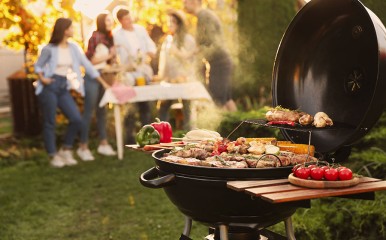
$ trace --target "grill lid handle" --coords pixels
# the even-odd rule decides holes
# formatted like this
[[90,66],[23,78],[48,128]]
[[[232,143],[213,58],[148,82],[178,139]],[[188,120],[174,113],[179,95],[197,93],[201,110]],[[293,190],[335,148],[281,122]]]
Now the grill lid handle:
[[172,173],[161,177],[159,177],[159,173],[156,167],[152,167],[140,175],[140,183],[144,186],[150,188],[162,188],[166,186],[169,186],[175,182],[175,175],[173,174]]

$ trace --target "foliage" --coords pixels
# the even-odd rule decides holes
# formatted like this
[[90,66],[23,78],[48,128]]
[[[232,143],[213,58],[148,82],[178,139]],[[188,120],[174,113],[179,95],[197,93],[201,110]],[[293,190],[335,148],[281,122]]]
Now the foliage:
[[264,118],[265,114],[270,107],[264,107],[254,111],[244,112],[233,112],[225,114],[217,130],[221,135],[225,137],[231,134],[230,139],[234,140],[240,137],[267,137],[278,136],[279,131],[271,128],[260,127],[260,126],[248,123],[241,123],[245,120],[250,119],[260,119]]
[[[134,1],[132,5],[133,6],[129,6],[135,14],[139,24],[150,27],[155,26],[159,26],[163,29],[163,33],[167,31],[167,16],[165,13],[171,8],[183,10],[183,1],[175,0],[146,0],[144,1]],[[217,0],[203,0],[203,7],[212,9],[218,14],[222,21],[223,25],[227,30],[230,25],[234,25],[237,17],[236,8],[236,1],[232,0],[227,0],[221,1],[221,5]],[[194,24],[196,23],[196,19],[192,15],[186,14],[186,17],[189,29],[194,33]],[[230,37],[233,35],[229,34],[227,35]]]
[[[48,42],[53,25],[56,19],[60,17],[68,17],[74,20],[74,23],[80,28],[80,22],[81,18],[80,13],[72,8],[76,0],[40,0],[34,1],[24,0],[20,1],[12,0],[0,1],[0,8],[3,10],[0,14],[0,29],[10,29],[3,42],[8,47],[15,50],[25,50],[25,68],[27,73],[33,73],[33,65],[37,56],[39,46]],[[133,1],[130,5],[132,11],[137,13],[138,23],[148,27],[149,31],[156,26],[160,27],[166,33],[166,10],[170,8],[183,9],[183,2],[176,0],[148,0],[146,1]],[[219,14],[225,22],[226,26],[230,26],[229,22],[236,20],[235,4],[235,0],[226,0],[219,7],[216,0],[203,0],[204,6],[220,10]],[[192,30],[195,23],[193,16],[186,16]],[[82,44],[81,34],[75,34],[75,40]],[[233,31],[229,36],[235,35]],[[81,31],[74,31],[77,33]]]
[[[260,106],[270,103],[272,73],[275,56],[283,34],[298,10],[296,5],[298,1],[294,0],[278,0],[274,1],[268,0],[240,0],[238,3],[238,18],[239,40],[240,45],[238,59],[239,59],[233,84],[234,96],[240,106],[244,107],[248,111],[255,108],[247,108],[251,106],[245,103],[245,96],[260,100],[255,100]],[[386,23],[386,1],[382,0],[361,0],[362,3],[376,14],[385,25]]]
[[25,67],[27,73],[33,73],[33,64],[36,59],[39,45],[48,42],[53,25],[56,19],[63,16],[78,20],[80,16],[71,8],[74,0],[54,1],[56,0],[32,1],[24,0],[20,1],[12,0],[9,0],[0,2],[0,7],[2,10],[2,14],[0,14],[0,28],[9,29],[8,35],[3,40],[4,44],[11,49],[20,50],[25,49]]
[[238,9],[239,47],[239,63],[234,81],[235,98],[241,98],[247,95],[253,98],[262,98],[270,100],[271,77],[276,51],[282,36],[287,26],[295,14],[295,1],[281,0],[276,1],[264,0],[257,1],[249,0],[244,0],[238,2]]

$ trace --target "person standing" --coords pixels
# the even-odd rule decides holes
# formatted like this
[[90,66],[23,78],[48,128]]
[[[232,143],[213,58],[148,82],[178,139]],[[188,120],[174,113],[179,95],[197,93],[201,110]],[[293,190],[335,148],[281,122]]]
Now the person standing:
[[[185,82],[194,80],[194,76],[195,76],[192,62],[194,61],[194,55],[196,51],[196,46],[194,37],[187,32],[184,13],[178,10],[170,9],[168,12],[168,21],[167,23],[169,30],[168,34],[161,45],[160,58],[158,70],[158,77],[162,80],[169,82]],[[163,100],[160,105],[159,114],[159,118],[163,121],[169,121],[169,111],[173,101],[171,100]],[[182,101],[183,106],[184,130],[190,130],[190,101],[186,100]]]
[[[95,78],[106,88],[110,86],[100,77],[99,72],[95,69],[76,43],[68,41],[73,35],[72,20],[67,18],[58,18],[55,22],[51,38],[48,44],[42,49],[41,54],[35,64],[35,70],[39,78],[36,89],[36,93],[40,103],[43,116],[43,135],[45,147],[48,154],[51,158],[51,166],[60,168],[67,165],[70,166],[78,163],[72,156],[72,149],[74,140],[78,132],[82,126],[82,117],[76,104],[69,91],[72,88],[84,95],[84,86],[80,66],[84,67],[86,72],[93,78]],[[58,107],[69,121],[68,127],[65,133],[63,145],[61,149],[57,152],[55,131],[56,123],[56,111]]]
[[[108,142],[107,140],[106,125],[106,111],[105,107],[99,107],[98,104],[102,98],[105,90],[101,83],[94,79],[89,74],[85,74],[85,93],[83,119],[84,126],[81,130],[80,141],[80,145],[76,152],[80,159],[87,161],[91,161],[95,159],[88,147],[89,133],[91,119],[94,111],[95,111],[98,136],[100,141],[97,151],[100,154],[107,156],[114,156],[116,153]],[[98,14],[96,21],[96,25],[97,29],[92,34],[89,40],[86,55],[96,69],[100,71],[114,61],[116,55],[112,33],[112,31],[114,24],[114,20],[109,12]]]
[[[120,28],[113,32],[114,41],[119,59],[120,63],[130,69],[130,73],[125,75],[134,79],[141,79],[150,82],[153,76],[153,72],[150,63],[149,58],[154,58],[157,50],[156,45],[150,37],[145,28],[137,24],[134,24],[132,18],[128,9],[122,8],[117,11],[116,16],[121,26]],[[126,143],[131,144],[135,143],[135,116],[134,118],[135,113],[130,112],[125,116],[126,136]],[[143,125],[151,123],[151,111],[149,102],[138,102],[136,105],[139,112],[141,124]]]
[[219,19],[214,12],[208,9],[202,9],[202,0],[184,0],[184,7],[187,12],[196,16],[197,18],[196,40],[199,50],[199,52],[208,63],[210,67],[207,71],[209,70],[209,78],[208,89],[215,103],[229,111],[236,111],[236,106],[231,95],[231,81],[233,69],[233,64],[227,50],[225,49],[221,24]]

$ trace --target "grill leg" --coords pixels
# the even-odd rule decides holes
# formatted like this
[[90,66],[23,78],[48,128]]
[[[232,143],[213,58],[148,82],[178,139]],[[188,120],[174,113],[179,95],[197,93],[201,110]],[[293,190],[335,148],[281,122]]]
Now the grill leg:
[[289,240],[296,240],[294,233],[293,227],[292,225],[292,221],[291,217],[289,217],[284,221],[285,223],[285,227],[287,238]]
[[228,226],[224,225],[219,225],[220,239],[221,240],[229,240],[228,235]]
[[191,231],[192,223],[192,219],[186,216],[185,217],[185,224],[183,232],[181,235],[180,240],[192,240],[189,237]]

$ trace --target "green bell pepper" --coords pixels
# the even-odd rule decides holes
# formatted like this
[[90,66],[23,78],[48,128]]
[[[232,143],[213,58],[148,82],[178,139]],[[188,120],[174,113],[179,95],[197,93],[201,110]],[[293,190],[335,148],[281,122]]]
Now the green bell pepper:
[[159,133],[153,126],[149,125],[144,125],[137,134],[136,136],[136,140],[137,144],[141,147],[143,147],[146,145],[156,144],[160,143],[160,135]]

